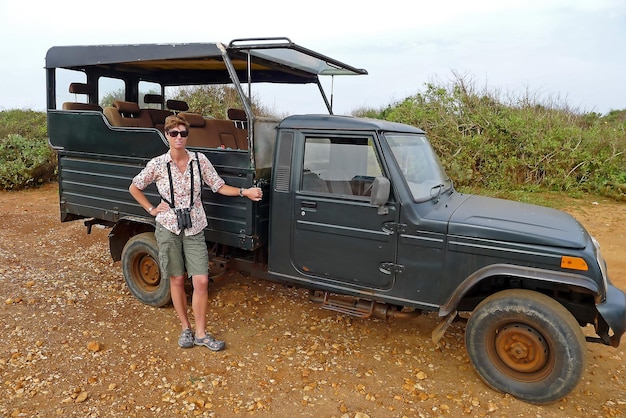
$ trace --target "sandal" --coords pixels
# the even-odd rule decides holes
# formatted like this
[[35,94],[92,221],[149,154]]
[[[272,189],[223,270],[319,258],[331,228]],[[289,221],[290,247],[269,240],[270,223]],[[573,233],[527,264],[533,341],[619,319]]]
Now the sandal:
[[216,340],[212,337],[207,334],[201,338],[195,337],[194,344],[198,346],[204,346],[208,348],[213,351],[219,351],[225,348],[225,341]]
[[178,340],[178,343],[181,348],[190,348],[194,346],[194,337],[193,332],[188,328],[182,331]]

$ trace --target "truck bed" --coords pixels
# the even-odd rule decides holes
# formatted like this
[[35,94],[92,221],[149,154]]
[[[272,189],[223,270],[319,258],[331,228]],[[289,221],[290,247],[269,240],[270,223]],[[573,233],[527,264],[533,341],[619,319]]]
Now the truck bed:
[[[155,223],[127,191],[132,179],[153,157],[167,152],[168,148],[165,137],[155,128],[111,127],[100,112],[75,112],[51,109],[48,113],[49,125],[57,132],[49,132],[50,138],[63,138],[63,143],[57,142],[50,144],[57,150],[61,221],[91,218],[90,223],[111,226],[126,217],[143,218],[146,223]],[[209,225],[205,231],[207,242],[226,245],[246,250],[255,250],[267,244],[269,201],[253,202],[247,199],[236,199],[213,193],[205,184],[202,193],[202,199]],[[190,151],[202,152],[207,156],[227,184],[236,187],[250,187],[255,184],[255,172],[251,169],[249,152],[245,150],[207,149],[189,147]],[[155,186],[151,185],[145,191],[148,198],[156,204],[160,199]],[[256,181],[257,186],[267,187],[263,181]]]

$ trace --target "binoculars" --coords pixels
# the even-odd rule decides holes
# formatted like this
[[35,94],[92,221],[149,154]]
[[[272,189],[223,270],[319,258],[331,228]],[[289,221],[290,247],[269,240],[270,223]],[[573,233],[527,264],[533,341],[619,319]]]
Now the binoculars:
[[190,208],[182,208],[180,209],[176,209],[176,211],[178,226],[181,230],[192,227],[192,223],[190,215]]

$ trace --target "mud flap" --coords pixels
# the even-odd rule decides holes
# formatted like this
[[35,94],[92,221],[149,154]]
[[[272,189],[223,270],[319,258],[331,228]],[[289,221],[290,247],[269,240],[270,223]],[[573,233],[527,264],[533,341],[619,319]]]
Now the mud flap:
[[440,341],[448,327],[457,316],[457,311],[454,311],[445,317],[433,330],[431,336],[432,340],[436,345]]

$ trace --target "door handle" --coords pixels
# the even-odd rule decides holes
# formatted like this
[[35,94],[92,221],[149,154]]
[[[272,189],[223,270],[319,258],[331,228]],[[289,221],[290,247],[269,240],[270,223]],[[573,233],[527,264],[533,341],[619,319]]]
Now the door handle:
[[313,209],[317,208],[317,202],[311,201],[302,201],[301,203],[301,207],[304,208],[309,208]]

